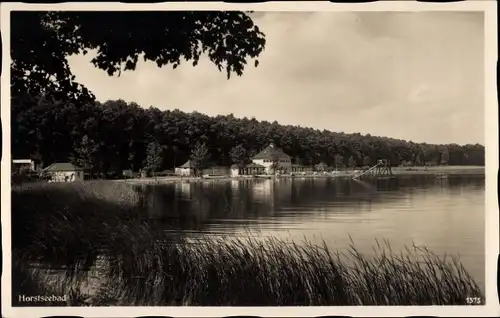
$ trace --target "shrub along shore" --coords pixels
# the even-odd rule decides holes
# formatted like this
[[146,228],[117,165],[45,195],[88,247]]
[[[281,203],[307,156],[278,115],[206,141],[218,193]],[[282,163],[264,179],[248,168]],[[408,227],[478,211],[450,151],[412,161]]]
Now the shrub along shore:
[[[12,195],[13,270],[13,294],[65,294],[70,296],[66,303],[43,303],[31,305],[95,305],[144,305],[242,306],[357,305],[465,305],[465,298],[471,295],[481,295],[480,289],[455,256],[444,257],[436,255],[422,247],[413,246],[402,252],[392,252],[388,241],[381,244],[374,242],[375,252],[369,256],[358,252],[354,244],[345,252],[332,251],[326,245],[300,244],[270,238],[265,240],[246,238],[195,240],[166,234],[165,227],[141,217],[138,194],[130,184],[109,182],[84,183],[77,184],[45,184],[14,188]],[[89,272],[98,276],[94,286],[88,286]],[[47,264],[59,269],[59,274],[48,275]]]

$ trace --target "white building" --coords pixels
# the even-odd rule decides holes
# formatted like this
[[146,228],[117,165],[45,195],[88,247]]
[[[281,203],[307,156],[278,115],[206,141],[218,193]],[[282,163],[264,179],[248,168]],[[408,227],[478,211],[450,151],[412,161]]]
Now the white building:
[[286,173],[290,173],[292,169],[292,164],[290,156],[283,152],[283,150],[277,147],[272,143],[264,149],[259,153],[253,157],[251,159],[254,164],[264,166],[267,174],[273,174],[277,172]]
[[195,171],[194,166],[189,159],[187,162],[180,166],[175,168],[175,173],[176,175],[185,176],[193,176]]
[[54,163],[44,169],[43,168],[43,172],[49,176],[51,182],[67,182],[84,181],[84,172],[82,168],[76,166],[71,163]]
[[[210,166],[212,167],[205,168],[201,170],[201,175],[206,176],[206,175],[211,176],[229,176],[230,174],[230,169],[229,167],[219,166]],[[195,167],[191,161],[192,160],[189,160],[180,166],[175,168],[175,174],[181,176],[195,176]]]
[[231,166],[231,175],[232,177],[243,176],[249,176],[262,175],[266,173],[266,168],[263,166],[258,164],[252,163],[243,166],[237,165],[236,164]]
[[36,170],[35,163],[33,160],[29,159],[13,159],[12,161],[13,167],[12,171],[16,171],[18,172],[24,167],[32,171],[34,171]]

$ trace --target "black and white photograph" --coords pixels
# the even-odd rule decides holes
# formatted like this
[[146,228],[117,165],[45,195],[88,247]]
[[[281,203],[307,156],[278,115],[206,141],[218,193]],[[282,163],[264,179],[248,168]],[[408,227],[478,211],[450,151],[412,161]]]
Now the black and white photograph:
[[496,261],[498,254],[497,172],[498,168],[498,108],[496,98],[496,4],[491,0],[441,4],[389,1],[359,5],[305,2],[248,4],[190,3],[135,5],[114,3],[30,4],[9,3],[1,6],[2,40],[2,231],[3,252],[2,317],[76,314],[87,317],[136,316],[155,313],[182,316],[274,315],[281,316],[357,315],[378,315],[375,309],[385,305],[384,315],[398,307],[403,315],[451,313],[458,315],[497,315],[500,311],[496,289]]

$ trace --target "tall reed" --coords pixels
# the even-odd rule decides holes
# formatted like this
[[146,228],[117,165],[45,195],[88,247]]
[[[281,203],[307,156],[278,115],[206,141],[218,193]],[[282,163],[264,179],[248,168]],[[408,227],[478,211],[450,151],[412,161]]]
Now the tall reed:
[[421,247],[413,246],[400,254],[390,252],[388,245],[379,247],[374,255],[369,257],[359,253],[353,244],[348,253],[332,252],[325,245],[319,246],[307,242],[303,244],[291,243],[273,238],[262,240],[247,238],[223,239],[212,238],[178,245],[162,245],[153,243],[147,248],[130,248],[127,254],[115,255],[110,261],[109,279],[115,283],[114,295],[120,295],[123,304],[146,305],[200,305],[251,306],[356,305],[464,305],[466,296],[481,296],[480,289],[456,257],[440,257]]

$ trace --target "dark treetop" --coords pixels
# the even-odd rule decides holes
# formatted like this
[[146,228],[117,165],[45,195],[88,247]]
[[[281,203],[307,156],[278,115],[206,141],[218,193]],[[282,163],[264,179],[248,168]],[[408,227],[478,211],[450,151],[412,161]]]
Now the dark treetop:
[[[189,11],[103,11],[71,12],[13,11],[11,18],[12,97],[17,98],[26,98],[26,94],[32,97],[41,94],[52,94],[57,100],[84,101],[92,100],[94,96],[82,85],[76,82],[66,59],[69,54],[85,53],[91,49],[97,50],[97,56],[92,59],[92,64],[112,75],[119,75],[122,70],[134,70],[140,57],[154,62],[160,67],[169,64],[175,69],[183,59],[197,65],[201,55],[206,54],[219,70],[226,70],[228,78],[233,73],[241,76],[248,59],[255,59],[264,50],[265,36],[246,13],[234,11],[229,12]],[[253,63],[258,66],[258,59]]]

